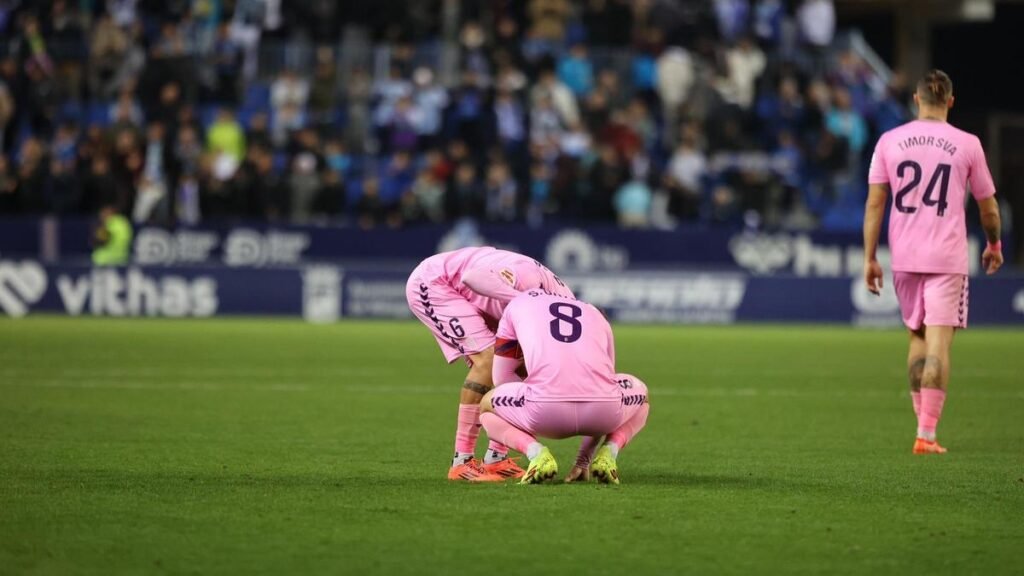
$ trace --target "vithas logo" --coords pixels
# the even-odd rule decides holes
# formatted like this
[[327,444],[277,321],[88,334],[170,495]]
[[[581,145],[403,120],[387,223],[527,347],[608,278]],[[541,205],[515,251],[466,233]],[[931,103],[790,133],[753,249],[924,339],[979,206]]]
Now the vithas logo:
[[28,313],[30,307],[41,299],[45,292],[47,284],[47,278],[46,271],[38,263],[26,260],[19,263],[11,261],[0,261],[0,310],[12,317],[21,317]]

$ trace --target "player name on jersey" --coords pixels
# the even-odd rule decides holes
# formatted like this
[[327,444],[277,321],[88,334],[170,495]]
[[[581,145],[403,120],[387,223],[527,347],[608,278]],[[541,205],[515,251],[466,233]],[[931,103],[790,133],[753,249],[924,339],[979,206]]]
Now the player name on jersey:
[[900,149],[905,151],[915,147],[928,146],[939,148],[946,152],[951,156],[955,155],[957,148],[953,143],[946,139],[941,137],[927,136],[911,136],[897,143]]

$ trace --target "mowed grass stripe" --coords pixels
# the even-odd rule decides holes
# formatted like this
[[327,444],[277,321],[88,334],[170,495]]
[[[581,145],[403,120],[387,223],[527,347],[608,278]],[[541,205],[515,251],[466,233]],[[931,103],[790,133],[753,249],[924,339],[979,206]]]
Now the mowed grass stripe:
[[[491,570],[553,574],[690,573],[907,574],[1015,574],[1024,563],[1020,514],[1024,511],[1023,336],[1019,331],[970,330],[956,337],[953,383],[940,435],[952,452],[945,458],[915,458],[909,454],[914,424],[905,389],[905,336],[898,332],[865,332],[836,327],[616,327],[619,369],[640,375],[653,387],[651,424],[621,456],[622,486],[472,486],[444,481],[464,365],[445,366],[427,331],[415,323],[347,322],[323,327],[273,320],[181,321],[43,318],[0,322],[0,573],[415,574]],[[576,443],[550,443],[564,472],[571,466]]]

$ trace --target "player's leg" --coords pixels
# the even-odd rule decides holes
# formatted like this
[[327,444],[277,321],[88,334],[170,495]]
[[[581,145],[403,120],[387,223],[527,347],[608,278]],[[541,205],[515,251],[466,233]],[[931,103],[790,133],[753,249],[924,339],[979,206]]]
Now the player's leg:
[[[460,401],[458,423],[456,438],[456,452],[452,466],[457,466],[473,460],[480,427],[481,401],[494,387],[492,380],[492,370],[494,350],[492,346],[468,357],[471,365],[460,394]],[[487,474],[505,479],[522,477],[525,472],[513,459],[508,458],[508,447],[488,433],[489,441],[483,462],[479,465]]]
[[607,436],[604,444],[596,453],[590,468],[591,475],[599,482],[619,484],[617,461],[619,454],[646,425],[649,412],[648,390],[645,383],[634,376],[626,374],[618,374],[617,379],[623,387],[621,421]]
[[494,338],[493,333],[479,314],[462,296],[443,283],[421,281],[414,272],[407,285],[407,301],[412,312],[432,333],[448,364],[464,357],[471,367],[461,390],[455,438],[455,453],[448,475],[449,479],[477,480],[481,479],[498,480],[496,476],[487,474],[474,456],[476,443],[479,433],[479,400],[491,387],[491,362]]
[[924,329],[909,330],[908,377],[910,392],[915,418],[920,418],[921,394],[921,379],[926,357],[926,347]]
[[547,448],[539,442],[534,432],[537,428],[538,419],[560,418],[560,414],[552,414],[560,409],[559,403],[529,403],[526,398],[529,388],[525,383],[509,383],[499,386],[485,396],[481,403],[481,423],[490,436],[526,455],[530,463],[521,479],[522,484],[540,483],[554,478],[557,474],[557,462]]
[[921,375],[921,407],[918,422],[918,439],[914,448],[914,453],[943,453],[946,451],[936,442],[936,429],[941,416],[945,401],[950,367],[950,350],[956,329],[951,326],[927,326],[925,330],[926,354]]
[[913,452],[918,453],[943,453],[947,451],[936,442],[936,430],[944,406],[951,365],[950,352],[956,329],[966,327],[968,282],[966,275],[942,274],[929,275],[925,285],[924,298],[926,311],[924,320],[926,353],[921,375],[921,407],[918,426],[918,437]]

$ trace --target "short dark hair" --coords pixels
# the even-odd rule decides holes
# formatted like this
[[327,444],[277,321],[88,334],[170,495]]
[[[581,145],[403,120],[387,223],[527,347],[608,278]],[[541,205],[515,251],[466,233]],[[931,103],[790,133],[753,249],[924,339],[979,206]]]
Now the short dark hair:
[[950,77],[944,72],[937,69],[933,69],[926,74],[917,84],[917,94],[922,102],[929,105],[943,105],[947,104],[952,96],[953,87]]

